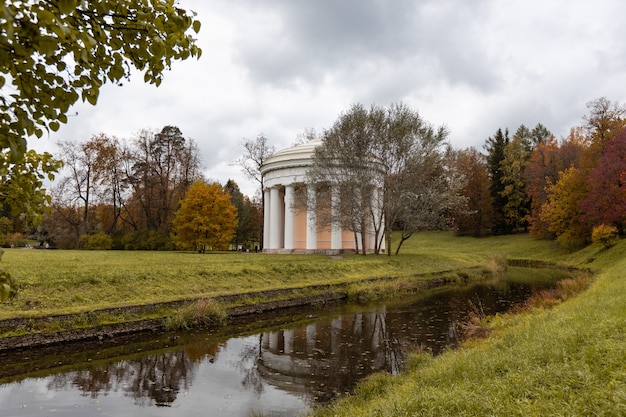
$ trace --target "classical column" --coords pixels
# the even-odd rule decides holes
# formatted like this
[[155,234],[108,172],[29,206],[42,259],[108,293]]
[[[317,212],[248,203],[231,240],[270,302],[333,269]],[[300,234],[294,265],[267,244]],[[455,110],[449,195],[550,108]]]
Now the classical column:
[[263,234],[263,249],[269,249],[270,246],[269,241],[271,224],[270,223],[270,212],[271,208],[270,197],[270,189],[265,188],[264,193],[264,211]]
[[317,324],[313,323],[306,326],[306,343],[307,353],[311,353],[315,350],[317,342],[317,332],[316,325]]
[[281,241],[280,236],[282,231],[281,216],[282,208],[281,206],[279,188],[277,187],[272,187],[270,190],[270,212],[269,249],[279,249]]
[[277,332],[270,332],[269,335],[269,350],[275,353],[276,352],[278,351],[279,343],[279,333]]
[[307,189],[307,210],[306,217],[307,221],[306,240],[306,249],[311,250],[317,249],[317,236],[316,213],[316,189],[315,185],[308,184]]
[[284,248],[290,250],[294,249],[294,223],[295,219],[294,206],[294,186],[291,184],[285,186],[285,211],[284,220],[285,224],[284,231]]
[[331,250],[342,250],[342,233],[341,226],[339,218],[339,208],[340,201],[339,188],[336,186],[331,186],[331,216],[332,220],[331,229]]
[[294,338],[294,330],[292,329],[285,329],[287,330],[283,330],[284,343],[283,352],[288,355],[292,354],[293,350]]

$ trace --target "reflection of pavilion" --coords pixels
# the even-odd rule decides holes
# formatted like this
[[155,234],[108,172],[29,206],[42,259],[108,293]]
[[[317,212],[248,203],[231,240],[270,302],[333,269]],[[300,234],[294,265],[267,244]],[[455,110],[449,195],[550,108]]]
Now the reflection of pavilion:
[[391,343],[386,327],[385,312],[350,315],[346,318],[340,317],[329,322],[309,324],[304,328],[263,333],[261,341],[261,351],[257,368],[264,380],[282,389],[290,392],[311,394],[319,401],[329,400],[335,396],[336,391],[347,392],[351,390],[355,382],[373,371],[384,370],[395,372],[400,368],[404,355],[398,343]]

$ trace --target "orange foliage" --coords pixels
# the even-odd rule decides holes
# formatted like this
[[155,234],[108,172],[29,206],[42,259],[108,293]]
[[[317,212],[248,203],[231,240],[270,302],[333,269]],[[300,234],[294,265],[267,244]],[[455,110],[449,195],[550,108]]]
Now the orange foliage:
[[230,196],[223,191],[219,184],[208,184],[204,181],[200,180],[191,185],[176,214],[173,224],[173,239],[179,249],[188,250],[197,250],[203,253],[206,249],[221,250],[226,250],[235,233],[237,225],[237,211],[230,201]]

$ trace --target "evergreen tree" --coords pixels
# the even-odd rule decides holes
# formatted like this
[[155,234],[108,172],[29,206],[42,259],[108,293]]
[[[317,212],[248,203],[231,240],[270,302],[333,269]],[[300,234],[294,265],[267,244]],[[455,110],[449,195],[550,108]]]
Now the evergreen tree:
[[502,162],[505,157],[505,150],[506,146],[509,142],[509,134],[507,128],[504,133],[499,127],[494,136],[487,139],[484,148],[487,152],[486,158],[489,175],[491,182],[490,191],[493,201],[493,231],[496,235],[508,232],[504,216],[504,208],[507,202],[505,196],[503,196],[504,186],[502,179],[503,175],[502,168]]
[[236,248],[250,249],[252,242],[254,238],[252,226],[252,215],[249,204],[247,202],[247,197],[243,195],[237,183],[233,180],[229,179],[224,187],[224,192],[230,196],[231,203],[237,210],[238,223],[233,240],[233,246]]
[[[516,231],[520,226],[527,227],[527,217],[530,212],[530,199],[526,190],[526,184],[523,174],[530,153],[527,149],[531,143],[528,136],[517,137],[517,133],[513,138],[506,146],[504,150],[504,158],[501,162],[501,181],[502,189],[499,194],[505,201],[502,211],[507,232]],[[527,130],[522,132],[524,134],[531,132]]]

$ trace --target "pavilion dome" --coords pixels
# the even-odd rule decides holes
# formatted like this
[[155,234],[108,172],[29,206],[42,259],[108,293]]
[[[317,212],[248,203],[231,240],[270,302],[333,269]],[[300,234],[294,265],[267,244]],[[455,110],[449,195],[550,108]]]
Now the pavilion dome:
[[312,164],[312,160],[316,148],[322,144],[322,139],[316,139],[311,141],[280,150],[266,160],[260,169],[261,173],[265,179],[265,184],[271,186],[281,184],[290,184],[298,182],[304,182],[307,170]]

